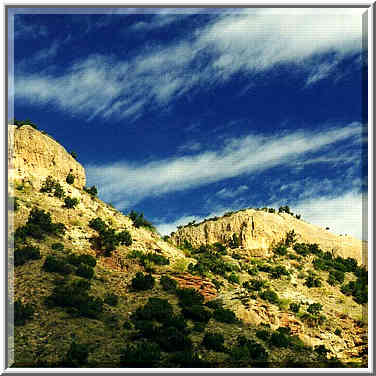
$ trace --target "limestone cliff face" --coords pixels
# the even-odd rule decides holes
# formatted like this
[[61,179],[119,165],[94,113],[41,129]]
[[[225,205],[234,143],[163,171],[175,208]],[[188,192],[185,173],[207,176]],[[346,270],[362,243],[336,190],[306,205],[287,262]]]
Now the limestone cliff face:
[[40,132],[29,125],[25,125],[19,128],[14,125],[8,125],[8,170],[10,179],[15,181],[19,180],[24,182],[29,181],[38,189],[47,176],[51,175],[60,181],[65,182],[67,175],[71,172],[75,177],[73,185],[78,188],[85,186],[86,180],[84,168],[57,142],[47,135]]
[[197,247],[203,244],[212,244],[216,242],[226,243],[236,234],[239,239],[241,248],[253,256],[271,256],[270,247],[284,238],[288,231],[294,230],[297,235],[297,242],[317,243],[324,251],[333,251],[334,255],[338,255],[344,257],[354,257],[358,262],[365,263],[362,259],[362,241],[348,236],[338,236],[326,230],[319,227],[297,219],[291,215],[284,213],[268,213],[263,211],[252,209],[248,209],[214,220],[210,220],[195,226],[195,225],[186,226],[179,229],[171,237],[172,241],[177,245],[182,245],[185,239],[190,242],[193,246]]

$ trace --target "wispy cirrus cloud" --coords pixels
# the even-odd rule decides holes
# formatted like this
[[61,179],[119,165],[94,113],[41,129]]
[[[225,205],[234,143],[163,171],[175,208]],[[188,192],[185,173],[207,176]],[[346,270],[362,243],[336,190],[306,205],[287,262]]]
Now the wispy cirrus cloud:
[[[114,56],[94,55],[80,59],[59,73],[44,73],[30,73],[26,69],[16,72],[16,99],[42,105],[49,103],[53,103],[64,111],[69,110],[75,115],[90,115],[89,120],[96,117],[133,119],[142,115],[143,111],[164,108],[191,90],[200,89],[209,90],[218,84],[228,81],[235,73],[242,72],[253,75],[264,72],[282,64],[294,64],[294,71],[306,74],[306,86],[310,86],[332,74],[336,65],[346,57],[361,53],[362,14],[359,9],[302,9],[256,9],[240,10],[236,13],[219,15],[206,24],[188,31],[185,36],[167,45],[158,45],[139,50],[137,54],[128,59],[123,59]],[[167,24],[174,21],[177,15],[155,16],[156,22],[149,27]]]
[[223,199],[234,198],[242,194],[248,190],[248,186],[244,185],[242,185],[234,189],[224,188],[223,188],[216,193],[216,196]]
[[245,174],[257,173],[279,165],[287,166],[292,165],[305,154],[314,152],[340,141],[349,140],[361,131],[361,125],[356,122],[341,128],[334,128],[319,133],[303,131],[298,131],[284,135],[278,134],[272,136],[252,135],[240,138],[232,138],[225,141],[222,147],[218,147],[215,151],[211,150],[202,151],[194,155],[185,156],[153,161],[144,164],[123,162],[119,161],[108,165],[90,165],[86,167],[89,183],[99,185],[101,197],[105,200],[114,203],[117,208],[122,209],[138,202],[147,196],[156,196],[171,192],[194,188]]

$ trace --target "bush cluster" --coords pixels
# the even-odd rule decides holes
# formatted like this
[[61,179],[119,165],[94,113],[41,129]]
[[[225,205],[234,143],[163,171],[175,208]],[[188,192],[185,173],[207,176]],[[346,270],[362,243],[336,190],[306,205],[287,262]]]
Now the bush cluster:
[[162,287],[165,291],[175,291],[178,285],[177,281],[167,276],[162,275],[160,279],[160,283]]
[[85,187],[83,188],[84,190],[85,191],[93,197],[94,197],[98,194],[98,190],[97,190],[96,186],[93,185],[93,186],[89,188],[90,187]]
[[71,172],[67,175],[66,180],[66,182],[71,185],[72,184],[74,183],[75,177]]
[[309,275],[308,275],[305,281],[305,285],[310,288],[317,287],[321,287],[321,279],[316,276],[313,274]]
[[89,354],[89,346],[86,344],[80,344],[73,341],[67,353],[63,359],[62,362],[62,366],[67,367],[81,367],[88,363],[87,362]]
[[213,317],[216,321],[226,323],[232,324],[233,323],[238,323],[239,321],[233,311],[223,308],[216,308],[213,313]]
[[14,266],[19,266],[25,264],[27,261],[41,259],[40,251],[39,247],[29,246],[31,245],[26,245],[25,247],[19,248],[14,251]]
[[36,124],[34,123],[30,120],[29,119],[25,120],[18,120],[14,119],[13,122],[13,124],[17,126],[17,128],[19,128],[24,125],[29,125],[33,127],[34,129],[38,129]]
[[192,255],[196,258],[197,262],[195,265],[191,264],[188,265],[188,271],[192,274],[197,274],[203,276],[205,276],[208,272],[225,277],[227,273],[233,271],[233,266],[223,261],[221,254],[216,251],[212,246],[201,246],[197,249],[192,250]]
[[29,304],[24,304],[19,300],[18,300],[14,302],[14,325],[19,326],[25,325],[26,321],[32,319],[34,313],[34,309],[32,305],[28,303]]
[[280,301],[278,296],[275,291],[274,291],[270,289],[267,289],[259,293],[260,298],[269,302],[273,304],[278,304],[279,302]]
[[242,335],[237,338],[237,343],[231,350],[230,357],[235,366],[242,367],[252,365],[262,364],[266,362],[268,358],[268,354],[266,350],[262,345],[257,342],[253,340],[249,339]]
[[121,356],[120,361],[121,366],[125,367],[134,368],[140,367],[144,368],[155,367],[158,363],[161,358],[161,350],[159,345],[155,343],[149,342],[144,342],[134,345],[127,345],[122,352]]
[[132,243],[132,239],[130,234],[126,229],[116,234],[115,229],[108,226],[101,218],[97,217],[89,222],[89,226],[98,232],[100,236],[92,238],[92,240],[98,249],[104,250],[105,256],[111,256],[111,254],[116,248],[119,244],[121,245],[130,246]]
[[236,248],[240,247],[241,244],[238,236],[236,233],[234,233],[228,243],[229,247],[233,249]]
[[137,272],[135,277],[131,280],[131,285],[134,290],[139,291],[148,290],[153,288],[155,283],[155,281],[154,277],[150,274],[145,274],[145,275],[141,272]]
[[168,352],[188,350],[192,350],[192,342],[186,333],[187,324],[182,316],[174,316],[172,305],[167,300],[158,298],[150,298],[145,306],[139,308],[132,314],[131,319],[134,323],[136,328],[139,332],[138,337],[145,338],[158,344],[163,350]]
[[48,255],[46,258],[42,268],[47,272],[51,272],[58,273],[63,275],[67,275],[73,272],[73,268],[72,267],[65,258],[55,257],[57,256]]
[[55,287],[51,295],[45,299],[48,306],[57,306],[67,308],[69,312],[77,316],[83,316],[91,318],[97,318],[99,314],[103,311],[103,300],[89,295],[90,283],[88,280],[76,279],[75,280],[61,284]]
[[56,242],[58,243],[54,243],[51,245],[51,249],[54,250],[59,251],[63,251],[64,249],[64,245],[62,243]]
[[134,225],[136,228],[145,227],[150,229],[154,231],[155,229],[155,228],[149,221],[145,219],[143,213],[137,213],[136,211],[132,210],[131,211],[128,215],[131,219],[132,220]]
[[38,240],[44,240],[46,235],[53,235],[57,236],[65,234],[65,225],[62,223],[53,223],[51,220],[51,214],[37,208],[33,208],[29,214],[28,220],[25,225],[18,228],[17,229],[14,234],[14,240],[16,244],[25,242],[25,241],[28,236]]
[[252,279],[252,280],[245,281],[242,285],[248,292],[259,291],[263,288],[265,287],[265,281],[256,279]]
[[104,303],[105,303],[111,306],[117,306],[119,300],[117,295],[113,294],[107,294],[104,299]]
[[219,333],[205,333],[204,338],[203,336],[202,344],[205,348],[209,350],[213,350],[217,352],[223,352],[225,349],[224,342],[224,338],[223,334]]
[[40,192],[45,193],[53,193],[54,196],[60,198],[60,199],[64,197],[65,193],[62,187],[58,181],[52,178],[52,176],[48,176],[42,184],[41,189],[40,187]]
[[64,198],[64,207],[69,209],[70,208],[74,208],[79,202],[80,201],[76,198],[72,198],[68,196]]
[[240,283],[239,278],[233,271],[232,273],[227,276],[227,279],[230,283],[234,284],[238,284]]

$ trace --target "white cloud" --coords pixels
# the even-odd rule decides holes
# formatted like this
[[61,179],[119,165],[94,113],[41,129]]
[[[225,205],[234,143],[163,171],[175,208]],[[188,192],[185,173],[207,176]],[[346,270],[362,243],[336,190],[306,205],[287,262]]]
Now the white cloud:
[[[241,71],[251,74],[255,74],[285,63],[294,64],[294,71],[305,72],[308,86],[332,74],[337,63],[347,56],[361,52],[362,20],[360,9],[264,9],[242,10],[237,14],[220,15],[207,25],[187,33],[185,37],[169,45],[155,46],[140,50],[138,55],[128,59],[121,60],[101,55],[93,55],[75,63],[59,76],[18,72],[16,78],[16,98],[39,104],[54,103],[65,111],[69,110],[74,114],[84,114],[92,119],[97,116],[104,118],[114,117],[131,119],[141,115],[144,109],[162,108],[194,88],[208,89],[220,82],[227,80],[235,73]],[[174,22],[176,15],[155,16],[157,26]],[[330,52],[335,56],[323,61],[316,56]]]
[[352,192],[350,192],[338,197],[317,197],[308,199],[300,202],[292,206],[293,212],[302,214],[302,218],[308,222],[325,228],[329,227],[331,232],[344,235],[347,234],[362,240],[368,240],[367,221],[366,222],[367,210],[367,201],[363,201],[368,197],[364,194]]
[[201,186],[233,177],[262,171],[280,165],[292,165],[303,155],[308,152],[315,152],[338,141],[350,139],[360,132],[361,125],[356,122],[342,128],[333,128],[321,133],[298,131],[288,134],[265,137],[258,135],[250,135],[246,137],[229,139],[225,144],[214,151],[204,151],[195,155],[184,156],[150,162],[143,164],[132,164],[125,162],[117,162],[107,165],[92,165],[86,166],[89,183],[99,185],[101,197],[106,201],[113,202],[117,208],[124,209],[148,196],[155,196],[167,193]]
[[230,198],[234,198],[238,196],[248,190],[248,188],[246,185],[242,185],[235,189],[224,188],[217,192],[216,195],[217,197],[225,199]]

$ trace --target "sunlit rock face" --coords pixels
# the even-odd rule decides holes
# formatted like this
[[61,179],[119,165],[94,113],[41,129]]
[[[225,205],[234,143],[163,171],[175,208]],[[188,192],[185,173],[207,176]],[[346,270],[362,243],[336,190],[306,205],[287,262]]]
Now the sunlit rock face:
[[39,188],[46,177],[50,175],[61,182],[65,182],[66,178],[69,173],[73,174],[75,178],[73,185],[78,188],[85,186],[86,180],[85,171],[82,165],[75,160],[61,145],[52,138],[28,125],[18,128],[14,125],[8,125],[8,170],[9,176],[11,181],[30,182],[35,188]]
[[247,209],[213,220],[209,220],[203,223],[196,225],[190,225],[181,228],[171,235],[172,241],[177,245],[182,245],[185,239],[195,247],[205,244],[212,244],[216,242],[228,243],[232,238],[235,233],[238,238],[240,246],[238,247],[252,256],[271,256],[271,246],[277,243],[286,237],[286,232],[294,230],[297,235],[297,242],[317,243],[322,250],[332,252],[335,256],[350,257],[355,258],[359,263],[364,263],[362,255],[362,241],[349,236],[339,236],[329,232],[329,231],[296,218],[292,215],[285,213],[269,213],[261,210]]

